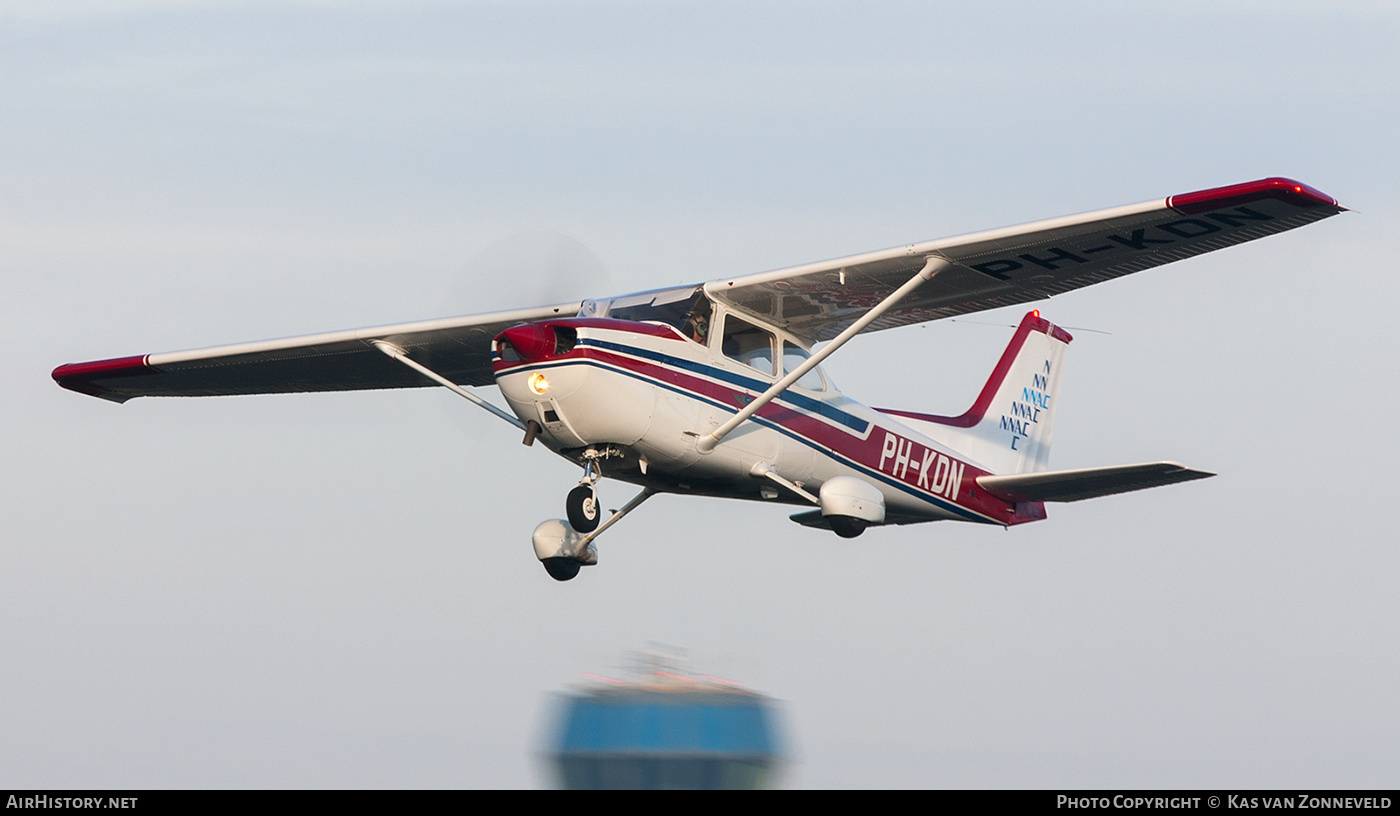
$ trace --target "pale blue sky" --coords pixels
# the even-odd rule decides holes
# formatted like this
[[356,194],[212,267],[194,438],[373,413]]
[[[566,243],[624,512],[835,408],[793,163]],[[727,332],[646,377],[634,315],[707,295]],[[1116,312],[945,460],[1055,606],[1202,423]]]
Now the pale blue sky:
[[[689,648],[700,666],[786,700],[799,786],[1392,786],[1400,782],[1400,613],[1393,592],[1400,566],[1387,508],[1397,491],[1395,275],[1400,14],[1391,3],[966,4],[892,3],[207,3],[0,3],[0,371],[9,385],[0,435],[0,731],[0,784],[19,787],[532,786],[546,696],[653,640]],[[1287,175],[1321,188],[1357,213],[1038,304],[1058,324],[1087,327],[1071,346],[1052,467],[1176,459],[1222,475],[1205,482],[1051,508],[1049,521],[1006,532],[950,523],[875,531],[853,542],[792,525],[781,508],[661,496],[600,540],[601,564],[566,586],[549,580],[529,551],[534,524],[558,514],[576,471],[454,397],[424,391],[107,403],[60,390],[47,376],[55,364],[523,305],[545,290],[524,272],[494,273],[502,257],[545,230],[566,234],[582,289],[597,295],[731,275],[1268,176]],[[949,412],[967,407],[1011,330],[945,323],[861,337],[826,366],[849,394],[874,405]],[[612,483],[603,498],[617,507],[631,490]],[[1016,310],[977,318],[1012,324]]]

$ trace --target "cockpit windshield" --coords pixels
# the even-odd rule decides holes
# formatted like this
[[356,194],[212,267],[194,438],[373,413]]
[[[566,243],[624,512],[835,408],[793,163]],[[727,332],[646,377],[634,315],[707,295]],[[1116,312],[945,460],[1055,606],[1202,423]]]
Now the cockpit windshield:
[[585,300],[579,314],[580,317],[606,317],[624,320],[661,322],[673,326],[692,339],[703,344],[707,341],[712,308],[710,302],[703,293],[703,287],[692,285],[633,294],[609,299]]

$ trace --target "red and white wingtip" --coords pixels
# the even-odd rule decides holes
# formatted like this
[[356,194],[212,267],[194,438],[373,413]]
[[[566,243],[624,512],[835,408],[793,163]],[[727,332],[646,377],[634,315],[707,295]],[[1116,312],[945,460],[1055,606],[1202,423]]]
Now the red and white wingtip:
[[116,392],[104,387],[101,382],[105,380],[118,379],[160,373],[157,369],[148,364],[149,354],[127,357],[60,365],[52,371],[52,376],[56,383],[66,389],[119,403],[129,400],[135,395]]
[[1325,206],[1345,211],[1337,200],[1312,187],[1288,178],[1273,177],[1255,181],[1170,196],[1166,200],[1167,206],[1183,214],[1193,214],[1217,209],[1223,207],[1244,204],[1266,198],[1274,198],[1302,208]]

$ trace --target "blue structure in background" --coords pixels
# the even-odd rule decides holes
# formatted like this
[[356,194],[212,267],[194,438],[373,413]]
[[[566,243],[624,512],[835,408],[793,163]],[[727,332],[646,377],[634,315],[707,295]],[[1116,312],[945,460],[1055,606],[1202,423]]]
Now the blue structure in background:
[[603,683],[566,698],[553,758],[561,786],[568,789],[752,789],[772,786],[781,761],[774,708],[767,697],[732,685],[686,677],[673,671],[655,670],[639,681]]

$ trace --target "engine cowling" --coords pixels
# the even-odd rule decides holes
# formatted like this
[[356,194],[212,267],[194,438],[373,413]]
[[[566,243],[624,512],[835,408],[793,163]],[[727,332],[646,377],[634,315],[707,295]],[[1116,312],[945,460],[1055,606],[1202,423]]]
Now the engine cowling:
[[[651,383],[622,371],[614,364],[599,363],[599,358],[613,353],[602,347],[610,343],[660,342],[657,326],[620,320],[571,318],[517,325],[497,335],[493,372],[503,397],[522,422],[539,424],[538,438],[555,451],[599,444],[632,445],[644,436],[650,426],[658,388]],[[669,326],[663,330],[671,343],[679,338]]]

